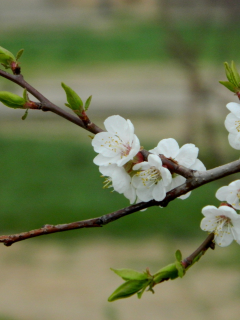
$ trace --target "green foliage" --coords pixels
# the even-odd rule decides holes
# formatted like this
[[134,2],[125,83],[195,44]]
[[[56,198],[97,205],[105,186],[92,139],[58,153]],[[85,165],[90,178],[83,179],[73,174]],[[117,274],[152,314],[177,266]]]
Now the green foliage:
[[17,95],[10,92],[2,91],[0,91],[0,101],[5,105],[8,107],[13,108],[17,108],[24,109],[24,105],[26,101],[25,99]]
[[66,94],[67,99],[68,103],[69,104],[64,104],[68,107],[73,110],[76,114],[81,115],[83,110],[83,103],[81,99],[75,91],[65,84],[63,83],[61,83],[62,86]]
[[2,64],[8,68],[11,63],[12,62],[16,61],[16,60],[14,56],[11,52],[4,48],[0,46],[0,63]]
[[226,87],[226,88],[235,93],[238,93],[240,89],[240,76],[236,68],[234,61],[233,60],[230,67],[226,61],[225,64],[224,62],[226,75],[228,79],[228,81],[219,81],[220,83]]

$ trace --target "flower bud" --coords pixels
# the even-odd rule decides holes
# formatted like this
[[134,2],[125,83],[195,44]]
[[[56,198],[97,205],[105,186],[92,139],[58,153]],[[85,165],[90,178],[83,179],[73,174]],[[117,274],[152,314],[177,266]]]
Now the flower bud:
[[178,277],[178,270],[176,266],[176,263],[172,263],[161,269],[155,274],[153,280],[156,284],[164,281],[169,279],[173,279],[172,280]]
[[68,107],[73,110],[76,114],[80,116],[84,110],[83,105],[83,103],[81,99],[74,90],[73,90],[69,87],[63,83],[61,85],[65,91],[68,103],[69,104],[64,104]]
[[5,105],[8,107],[17,109],[15,108],[25,109],[25,106],[24,106],[26,102],[25,99],[15,94],[8,92],[4,91],[0,91],[0,101]]
[[115,269],[111,268],[111,270],[115,272],[118,275],[124,280],[144,280],[148,279],[148,275],[145,273],[141,273],[137,271],[130,269]]
[[3,65],[9,66],[12,62],[16,62],[16,60],[13,54],[4,48],[0,46],[0,63],[5,64]]
[[108,299],[109,303],[110,302],[120,299],[129,297],[138,292],[147,286],[149,282],[148,280],[131,280],[127,281],[117,288]]

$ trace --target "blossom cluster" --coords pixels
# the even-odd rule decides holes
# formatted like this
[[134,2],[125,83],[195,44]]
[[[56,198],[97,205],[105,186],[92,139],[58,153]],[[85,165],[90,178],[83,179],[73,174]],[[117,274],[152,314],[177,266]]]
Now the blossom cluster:
[[[130,203],[139,202],[147,202],[151,200],[161,201],[165,198],[167,192],[183,184],[187,180],[182,176],[171,172],[168,168],[164,166],[159,155],[163,155],[167,158],[178,164],[190,169],[204,171],[206,169],[202,162],[197,158],[199,149],[193,144],[186,144],[180,148],[176,140],[171,138],[161,140],[155,148],[149,151],[150,154],[145,162],[142,154],[139,140],[134,133],[134,127],[130,120],[126,120],[118,115],[114,115],[106,119],[104,123],[107,132],[97,133],[92,142],[93,149],[99,154],[94,159],[94,163],[99,166],[99,170],[106,178],[105,183],[105,187],[112,187],[117,192],[123,195],[130,200]],[[187,198],[191,194],[189,193],[179,197],[183,199]]]
[[224,203],[218,208],[209,205],[203,208],[202,213],[205,216],[202,220],[200,226],[202,230],[214,233],[214,240],[219,246],[224,247],[230,245],[234,239],[240,245],[240,215],[236,211],[236,209],[240,209],[240,180],[236,180],[231,183],[227,186],[221,187],[216,193],[216,198],[221,201],[225,201],[228,203]]

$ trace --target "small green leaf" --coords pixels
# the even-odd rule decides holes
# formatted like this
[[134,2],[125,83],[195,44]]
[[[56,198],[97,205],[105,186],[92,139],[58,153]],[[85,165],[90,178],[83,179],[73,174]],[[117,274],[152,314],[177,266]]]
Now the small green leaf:
[[71,108],[74,111],[80,111],[80,115],[82,113],[83,109],[83,103],[81,99],[74,90],[73,90],[69,87],[63,83],[62,82],[62,86],[65,91],[68,103],[66,106]]
[[25,88],[23,92],[23,98],[25,101],[25,102],[29,101],[29,100],[26,88]]
[[226,88],[235,93],[237,92],[237,90],[236,86],[231,83],[228,81],[220,81],[218,82],[226,87]]
[[18,61],[22,55],[24,51],[24,49],[20,49],[17,53],[16,57],[16,61]]
[[0,94],[0,101],[5,105],[11,108],[20,108],[24,109],[25,99],[15,94],[9,92],[3,91],[1,91]]
[[232,61],[231,66],[232,71],[235,81],[235,83],[238,87],[240,83],[240,77],[238,72],[236,68],[236,66],[234,62],[235,61]]
[[0,63],[5,64],[3,65],[9,66],[10,63],[14,61],[16,61],[16,60],[13,54],[4,48],[0,46]]
[[28,110],[30,109],[27,109],[22,117],[22,120],[25,120],[26,119],[28,115]]
[[137,271],[130,269],[117,269],[109,268],[113,271],[118,275],[124,280],[143,280],[148,279],[148,275],[145,273],[141,273]]
[[233,77],[232,71],[228,63],[226,62],[223,64],[225,65],[225,69],[226,75],[229,81],[229,82],[233,83],[234,80]]
[[177,260],[177,261],[181,262],[182,258],[182,254],[180,250],[177,250],[175,254],[175,256]]
[[185,274],[185,270],[181,263],[178,261],[177,260],[175,264],[178,271],[178,275],[181,279]]
[[154,283],[159,283],[166,280],[170,279],[174,279],[178,277],[178,271],[175,263],[172,263],[161,269],[155,274],[153,279]]
[[87,111],[90,105],[92,99],[92,95],[90,96],[89,97],[86,101],[85,104],[84,108],[86,112]]
[[116,300],[125,298],[129,297],[133,295],[139,291],[148,284],[149,281],[147,280],[141,280],[143,281],[135,280],[131,280],[127,281],[120,286],[112,293],[108,299],[109,302],[115,301]]

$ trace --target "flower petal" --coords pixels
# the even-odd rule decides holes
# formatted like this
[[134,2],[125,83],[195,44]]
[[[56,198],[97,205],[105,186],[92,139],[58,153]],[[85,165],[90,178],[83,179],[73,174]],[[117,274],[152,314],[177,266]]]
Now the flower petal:
[[179,164],[184,166],[188,168],[195,163],[195,162],[197,158],[199,149],[193,144],[186,144],[182,146],[179,151],[175,158],[176,162],[177,160]]
[[228,138],[230,146],[237,150],[240,150],[240,133],[236,134],[229,133]]
[[226,105],[226,106],[230,112],[234,114],[235,116],[240,118],[240,104],[233,102],[231,102]]
[[164,139],[159,142],[157,146],[157,147],[152,150],[148,151],[158,155],[161,154],[168,158],[175,158],[179,151],[179,146],[176,140],[172,138],[167,138],[169,139]]
[[216,195],[215,195],[217,199],[221,201],[225,201],[227,197],[228,193],[229,186],[228,188],[228,186],[224,186],[217,190]]

